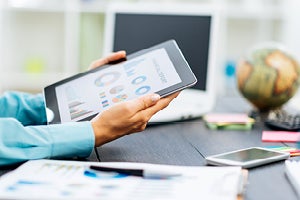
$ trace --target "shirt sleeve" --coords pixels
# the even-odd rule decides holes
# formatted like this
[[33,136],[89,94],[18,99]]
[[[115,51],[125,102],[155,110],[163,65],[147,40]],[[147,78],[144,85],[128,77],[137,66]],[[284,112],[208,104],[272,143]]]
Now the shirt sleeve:
[[21,162],[32,159],[53,158],[89,157],[93,149],[95,141],[92,126],[90,122],[75,122],[53,125],[29,126],[24,126],[17,120],[13,118],[0,118],[0,166]]
[[44,98],[42,94],[37,94],[35,95],[26,93],[16,92],[5,92],[0,98],[0,117],[10,117],[15,118],[19,121],[24,125],[39,125],[46,124],[47,121],[46,116],[45,106],[44,102]]

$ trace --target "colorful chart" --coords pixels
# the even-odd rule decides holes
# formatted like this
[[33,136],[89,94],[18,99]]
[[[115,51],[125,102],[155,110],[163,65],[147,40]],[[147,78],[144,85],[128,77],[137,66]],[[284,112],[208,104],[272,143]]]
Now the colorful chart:
[[99,92],[99,97],[102,98],[106,98],[106,96],[105,92],[101,92],[100,94]]
[[146,59],[144,58],[142,58],[138,60],[135,60],[125,63],[124,66],[125,71],[129,71],[128,70],[136,67],[142,62]]
[[145,94],[151,90],[151,87],[149,86],[143,86],[139,88],[135,91],[136,96],[137,95],[141,95]]
[[109,106],[109,104],[108,100],[105,100],[101,102],[103,108],[104,108]]
[[96,86],[101,87],[107,86],[113,83],[119,79],[121,75],[119,72],[107,72],[109,73],[105,73],[100,76],[96,79],[94,83],[95,83]]
[[109,92],[112,94],[116,94],[119,93],[124,90],[124,86],[123,85],[119,85],[117,86],[116,86],[112,88],[111,88]]
[[85,115],[92,112],[92,111],[77,109],[79,110],[72,109],[74,110],[70,110],[71,121],[72,120],[73,120],[77,118]]
[[68,102],[68,106],[70,110],[71,109],[77,106],[84,104],[84,102],[78,101],[74,101],[72,102]]
[[135,85],[137,85],[145,81],[146,80],[146,76],[140,76],[136,77],[135,79],[133,79],[131,83]]
[[128,97],[128,95],[124,94],[120,94],[122,95],[119,95],[113,98],[112,100],[115,104],[116,103],[126,100]]

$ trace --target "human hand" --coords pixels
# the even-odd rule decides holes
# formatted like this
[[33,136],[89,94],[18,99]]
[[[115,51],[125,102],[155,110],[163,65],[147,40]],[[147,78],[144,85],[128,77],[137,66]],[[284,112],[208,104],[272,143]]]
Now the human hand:
[[112,107],[100,113],[91,121],[95,136],[95,146],[99,146],[116,139],[129,134],[142,131],[146,128],[147,123],[154,114],[168,106],[171,101],[178,96],[179,92],[173,94],[166,97],[162,98],[157,94],[152,94],[146,95],[136,99],[116,104]]
[[110,62],[116,61],[122,59],[126,57],[126,52],[124,51],[119,51],[117,52],[111,53],[111,54],[104,58],[102,58],[92,62],[89,67],[89,70],[92,69],[96,68],[109,63]]

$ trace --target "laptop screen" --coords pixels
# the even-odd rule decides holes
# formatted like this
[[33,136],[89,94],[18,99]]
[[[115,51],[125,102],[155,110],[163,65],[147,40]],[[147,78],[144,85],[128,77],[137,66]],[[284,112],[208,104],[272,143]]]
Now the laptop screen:
[[169,14],[128,13],[115,13],[112,51],[122,50],[126,50],[128,54],[151,46],[170,39],[175,39],[182,52],[198,80],[197,84],[193,88],[205,91],[207,88],[208,60],[211,28],[211,16],[207,15]]

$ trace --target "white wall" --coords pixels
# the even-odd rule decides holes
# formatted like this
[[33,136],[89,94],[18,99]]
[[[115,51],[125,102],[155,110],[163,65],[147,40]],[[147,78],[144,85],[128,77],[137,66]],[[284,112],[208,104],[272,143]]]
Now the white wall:
[[[99,53],[89,53],[82,56],[83,46],[87,45],[89,49],[102,53],[101,49],[103,25],[100,21],[104,19],[104,12],[108,2],[114,2],[117,0],[92,0],[86,1],[74,0],[0,0],[0,5],[9,4],[6,15],[1,12],[0,17],[0,56],[4,55],[0,68],[0,86],[4,81],[6,89],[39,90],[45,85],[61,78],[80,71],[84,68],[78,65],[87,65],[87,59],[92,59]],[[213,3],[220,6],[226,11],[221,22],[222,30],[219,46],[218,76],[220,76],[219,93],[227,94],[230,89],[226,88],[226,78],[224,78],[225,64],[227,60],[237,61],[253,44],[271,40],[282,41],[297,52],[300,59],[300,29],[298,9],[300,6],[298,0],[176,0],[176,2],[189,2],[202,4]],[[32,66],[35,62],[42,68],[42,72],[32,75],[28,70],[28,66]],[[85,15],[91,17],[95,16],[94,27],[86,24]],[[89,36],[100,36],[95,41],[94,48]],[[130,2],[150,2],[156,0],[126,0]],[[163,3],[172,3],[172,0],[164,0]],[[89,29],[82,33],[82,28]],[[231,79],[231,87],[235,86]],[[89,32],[97,34],[85,34]],[[6,79],[9,75],[12,79]],[[8,75],[3,75],[4,71]]]
[[[300,1],[298,0],[287,0],[282,2],[282,7],[284,11],[283,20],[284,21],[281,34],[282,34],[282,41],[288,48],[292,50],[292,52],[298,60],[298,61],[300,65],[300,11],[299,13],[300,5]],[[296,94],[289,102],[290,105],[300,110],[300,88],[299,88],[297,93]]]

